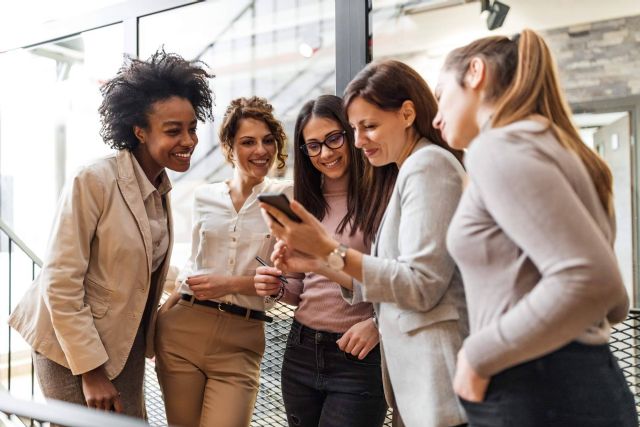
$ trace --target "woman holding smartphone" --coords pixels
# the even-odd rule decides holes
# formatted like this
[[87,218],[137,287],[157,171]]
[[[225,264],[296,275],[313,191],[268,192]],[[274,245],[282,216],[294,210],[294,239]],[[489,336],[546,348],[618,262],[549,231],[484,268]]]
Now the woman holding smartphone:
[[[350,306],[341,296],[340,286],[322,275],[310,272],[301,279],[288,279],[282,301],[297,307],[287,343],[282,369],[282,391],[288,422],[291,427],[345,426],[356,427],[375,427],[383,424],[387,408],[384,396],[381,376],[379,338],[372,305],[363,301]],[[364,158],[354,145],[353,132],[345,116],[341,98],[331,95],[324,95],[304,104],[298,116],[295,128],[294,194],[296,199],[318,218],[324,228],[342,243],[362,251],[368,251],[380,216],[366,214],[367,196],[362,184],[365,168]],[[267,296],[280,292],[279,270],[272,267],[261,267],[256,270],[255,283],[257,294]],[[386,200],[378,200],[375,206],[386,206]]]
[[615,232],[611,173],[605,161],[582,142],[559,84],[553,59],[545,41],[534,31],[526,30],[512,39],[503,36],[480,39],[449,53],[438,82],[439,112],[434,122],[454,148],[468,148],[467,164],[471,180],[449,229],[448,245],[464,276],[472,331],[459,352],[454,388],[463,401],[472,426],[496,425],[586,427],[639,426],[633,397],[608,343],[612,324],[624,320],[630,306],[613,251]]
[[262,296],[257,296],[253,283],[258,256],[267,258],[275,242],[261,217],[257,195],[263,192],[284,192],[291,195],[292,185],[287,182],[271,180],[267,175],[275,163],[282,169],[286,158],[285,135],[281,123],[274,118],[272,106],[263,98],[236,98],[227,109],[218,135],[227,159],[233,166],[234,174],[228,181],[200,186],[195,193],[191,257],[177,279],[181,284],[160,310],[156,337],[158,377],[164,396],[168,424],[189,427],[205,426],[236,427],[249,426],[258,389],[260,363],[265,347],[264,323],[272,320],[264,311],[270,307]]
[[[340,284],[350,302],[368,301],[374,303],[378,315],[384,360],[383,375],[388,403],[393,405],[396,425],[423,427],[455,426],[465,422],[465,415],[453,392],[452,384],[456,355],[467,332],[467,315],[461,277],[445,246],[446,231],[461,196],[465,173],[459,160],[460,153],[449,149],[431,123],[437,111],[437,104],[426,83],[412,68],[398,61],[386,60],[369,64],[348,84],[344,97],[349,123],[355,129],[356,143],[374,167],[395,167],[398,171],[397,181],[391,187],[391,197],[369,255],[336,239],[297,201],[290,205],[303,222],[299,223],[288,220],[285,215],[265,204],[261,205],[283,225],[270,221],[271,229],[281,242],[272,256],[285,271],[302,258],[295,251],[313,259],[307,266]],[[365,185],[366,192],[374,187]]]

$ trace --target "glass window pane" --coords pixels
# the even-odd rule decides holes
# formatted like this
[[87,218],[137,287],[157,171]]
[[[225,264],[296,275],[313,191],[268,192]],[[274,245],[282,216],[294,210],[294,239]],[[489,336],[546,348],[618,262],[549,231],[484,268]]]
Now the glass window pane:
[[100,86],[115,74],[122,63],[123,29],[121,23],[83,33],[68,39],[0,54],[0,69],[2,73],[0,84],[0,214],[35,253],[43,257],[59,194],[66,180],[82,165],[93,159],[111,152],[99,136],[100,125],[97,109],[101,101]]
[[[281,0],[259,1],[216,0],[196,4],[149,16],[140,19],[140,58],[147,58],[160,47],[189,59],[199,58],[208,64],[216,76],[212,83],[216,101],[214,125],[200,126],[198,131],[200,143],[189,171],[184,174],[172,174],[173,187],[172,194],[176,240],[172,263],[179,266],[188,255],[190,234],[190,212],[193,188],[200,183],[215,181],[230,177],[232,172],[218,148],[217,131],[227,105],[236,97],[257,95],[267,98],[274,106],[276,117],[283,122],[288,136],[291,141],[296,114],[305,101],[319,95],[335,93],[335,49],[334,0],[285,1]],[[290,148],[290,165],[294,154]]]
[[[178,53],[188,59],[198,58],[206,62],[217,76],[212,82],[216,97],[216,122],[219,123],[230,100],[239,96],[249,96],[256,95],[265,97],[274,105],[277,115],[287,126],[287,131],[292,131],[293,122],[300,106],[308,99],[322,94],[335,92],[334,0],[314,0],[302,2],[275,0],[262,2],[219,0],[205,2],[142,18],[140,22],[140,58],[147,58],[157,49],[164,46],[165,50]],[[201,147],[216,145],[215,132],[201,136],[200,156],[208,151]],[[223,168],[220,172],[203,178],[214,179],[228,175],[229,169]]]

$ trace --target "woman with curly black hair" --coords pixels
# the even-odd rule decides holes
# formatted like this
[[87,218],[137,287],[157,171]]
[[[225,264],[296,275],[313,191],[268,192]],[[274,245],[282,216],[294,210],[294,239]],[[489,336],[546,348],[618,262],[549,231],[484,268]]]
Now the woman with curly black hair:
[[212,94],[207,81],[211,76],[200,63],[189,62],[176,55],[159,51],[146,61],[132,59],[121,68],[115,77],[102,87],[103,102],[99,109],[102,123],[101,134],[105,143],[118,151],[82,168],[68,184],[60,201],[42,270],[10,318],[10,323],[33,348],[36,370],[45,397],[145,418],[143,391],[144,355],[153,356],[155,315],[169,263],[172,241],[171,212],[168,194],[171,186],[165,169],[186,172],[197,141],[196,122],[212,119]]
[[186,427],[210,426],[223,427],[249,426],[258,390],[260,364],[265,346],[264,323],[273,321],[265,313],[275,302],[256,295],[253,281],[258,257],[267,258],[276,243],[261,216],[257,195],[263,192],[284,192],[292,196],[292,182],[271,179],[267,176],[275,163],[278,169],[284,168],[286,156],[285,142],[286,138],[282,125],[273,115],[273,107],[262,97],[234,99],[226,110],[219,133],[222,150],[234,169],[233,177],[225,181],[203,185],[195,190],[191,257],[177,278],[181,285],[159,311],[156,338],[156,366],[164,397],[168,424]]

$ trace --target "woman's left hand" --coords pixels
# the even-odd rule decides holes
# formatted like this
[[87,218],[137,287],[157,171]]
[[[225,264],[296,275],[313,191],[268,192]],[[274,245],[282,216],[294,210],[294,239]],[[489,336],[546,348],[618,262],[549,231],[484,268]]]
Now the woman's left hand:
[[[290,250],[296,250],[305,254],[318,257],[325,257],[338,246],[338,242],[331,238],[320,222],[295,200],[290,203],[291,208],[303,222],[295,222],[288,218],[288,216],[278,209],[265,203],[260,203],[260,207],[270,215],[262,215],[273,233],[279,239],[285,242]],[[277,222],[272,219],[275,218]]]
[[219,298],[232,292],[227,283],[226,277],[206,274],[199,275],[190,276],[185,282],[194,294],[195,298],[199,300],[206,300]]
[[343,352],[351,354],[361,360],[365,358],[370,351],[379,343],[379,332],[372,318],[370,318],[355,324],[349,328],[337,342],[338,346]]
[[486,391],[490,380],[490,378],[480,376],[473,368],[468,361],[463,349],[458,352],[457,365],[453,385],[455,393],[463,399],[472,402],[481,402],[484,400]]

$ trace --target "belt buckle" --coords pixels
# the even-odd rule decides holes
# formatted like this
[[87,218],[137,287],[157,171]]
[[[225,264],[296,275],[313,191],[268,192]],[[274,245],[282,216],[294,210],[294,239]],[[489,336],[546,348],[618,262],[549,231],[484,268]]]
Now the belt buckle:
[[222,307],[223,303],[219,302],[218,303],[218,310],[221,312],[226,313],[226,312]]
[[190,298],[191,299],[187,300],[187,303],[191,306],[193,306],[196,300],[195,297],[196,296],[192,294],[191,296],[190,294]]

